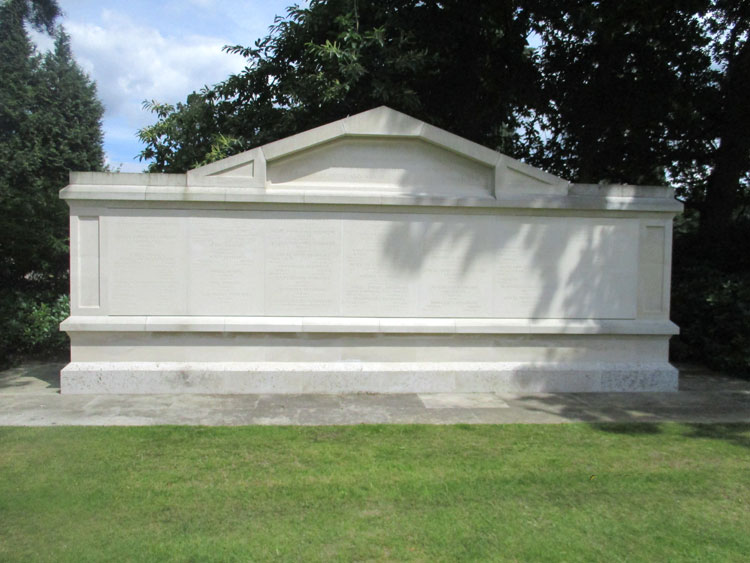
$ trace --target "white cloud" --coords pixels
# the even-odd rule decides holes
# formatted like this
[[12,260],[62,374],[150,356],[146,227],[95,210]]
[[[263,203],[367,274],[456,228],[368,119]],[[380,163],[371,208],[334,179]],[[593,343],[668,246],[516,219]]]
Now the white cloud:
[[109,10],[104,10],[99,24],[69,20],[64,23],[70,35],[73,51],[78,62],[97,83],[99,95],[104,104],[107,117],[123,118],[134,130],[154,120],[141,106],[144,99],[173,103],[184,100],[189,93],[220,81],[245,67],[241,57],[224,53],[220,50],[226,42],[220,38],[198,35],[166,36],[154,27],[139,25],[123,14]]
[[[221,52],[224,45],[237,43],[251,45],[258,36],[266,34],[275,14],[284,13],[286,4],[295,0],[251,0],[241,3],[230,0],[165,0],[156,4],[145,0],[58,0],[66,14],[61,22],[71,37],[72,50],[77,62],[97,84],[98,94],[105,107],[104,128],[104,145],[113,166],[125,161],[122,171],[145,165],[129,160],[143,149],[136,137],[137,130],[155,121],[155,116],[141,108],[144,100],[172,103],[185,100],[188,94],[219,82],[242,69],[245,61],[241,57]],[[33,40],[42,52],[52,46],[52,39],[30,30]]]

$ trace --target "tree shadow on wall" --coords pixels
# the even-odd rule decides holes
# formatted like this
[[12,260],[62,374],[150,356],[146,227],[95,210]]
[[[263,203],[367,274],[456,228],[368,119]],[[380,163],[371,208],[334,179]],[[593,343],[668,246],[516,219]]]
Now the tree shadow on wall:
[[[450,215],[437,210],[393,223],[383,243],[383,259],[405,283],[418,286],[414,292],[439,296],[443,291],[442,302],[450,301],[452,292],[466,284],[481,288],[477,299],[489,300],[483,304],[483,317],[540,319],[549,318],[584,319],[605,318],[632,318],[636,315],[638,243],[637,220],[582,217],[535,217],[513,214],[485,214],[470,208],[465,215],[456,215],[454,207]],[[427,302],[420,312],[422,316],[444,316],[431,313]],[[423,275],[428,269],[433,273],[431,280]]]

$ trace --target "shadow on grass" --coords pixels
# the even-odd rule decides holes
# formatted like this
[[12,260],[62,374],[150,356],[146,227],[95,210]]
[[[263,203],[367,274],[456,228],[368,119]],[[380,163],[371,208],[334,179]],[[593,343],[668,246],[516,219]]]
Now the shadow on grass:
[[637,422],[635,423],[592,423],[589,425],[598,430],[610,433],[634,435],[651,435],[663,433],[663,423],[649,423]]
[[750,424],[746,423],[720,424],[711,424],[697,423],[688,425],[691,429],[691,433],[688,437],[694,438],[717,439],[727,441],[741,447],[750,448]]
[[549,414],[572,421],[589,422],[606,431],[637,434],[658,434],[661,422],[678,422],[696,425],[696,437],[702,436],[700,430],[703,424],[710,424],[716,428],[725,427],[724,435],[735,424],[750,423],[750,382],[698,367],[692,367],[684,373],[680,365],[680,392],[625,393],[561,393],[516,397],[525,410]]
[[[686,433],[682,433],[684,437],[691,438],[717,440],[728,442],[734,445],[750,449],[750,423],[737,422],[739,423],[681,423],[690,430]],[[589,425],[595,429],[603,432],[634,436],[659,434],[664,432],[664,423],[593,423]]]
[[750,448],[750,384],[746,381],[698,367],[684,371],[680,365],[680,391],[676,393],[566,393],[519,397],[525,410],[547,413],[573,421],[586,422],[599,431],[608,433],[639,436],[655,435],[664,432],[664,422],[679,422],[689,429],[686,437],[728,441],[741,447]]
[[[671,394],[669,398],[655,394],[610,394],[590,394],[584,399],[581,394],[558,394],[541,397],[537,396],[520,397],[529,402],[524,409],[550,413],[570,420],[586,422],[597,431],[614,434],[636,436],[649,436],[664,433],[666,423],[676,422],[689,429],[683,436],[687,438],[722,440],[750,450],[750,401],[746,397],[733,400],[731,396],[703,396],[695,400],[681,399],[677,394]],[[718,418],[728,417],[737,420],[730,422],[719,422],[710,420],[714,416]],[[699,422],[690,419],[700,418],[706,419]],[[623,404],[618,405],[613,404],[619,399]],[[609,419],[618,422],[600,422]]]

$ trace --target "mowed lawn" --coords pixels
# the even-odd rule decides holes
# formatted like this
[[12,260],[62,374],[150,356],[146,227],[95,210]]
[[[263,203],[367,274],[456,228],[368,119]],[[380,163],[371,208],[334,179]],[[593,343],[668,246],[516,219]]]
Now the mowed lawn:
[[747,561],[750,556],[750,425],[563,425],[290,427],[6,428],[0,429],[0,561],[224,561],[279,560],[294,561],[362,560],[673,561]]

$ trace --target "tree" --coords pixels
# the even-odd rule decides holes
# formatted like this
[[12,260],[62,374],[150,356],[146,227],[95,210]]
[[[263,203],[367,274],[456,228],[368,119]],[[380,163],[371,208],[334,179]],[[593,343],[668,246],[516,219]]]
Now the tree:
[[23,239],[26,216],[32,212],[30,202],[24,199],[18,185],[27,185],[34,167],[33,148],[35,143],[32,130],[31,117],[34,106],[34,82],[38,61],[23,25],[30,15],[28,2],[10,1],[0,5],[0,103],[0,202],[4,218],[0,226],[0,283],[5,288],[17,285],[24,274],[17,263],[19,258],[23,259],[24,248],[19,254],[16,244],[24,245]]
[[[711,238],[720,241],[726,238],[736,209],[747,201],[750,188],[750,106],[747,99],[750,88],[750,5],[746,2],[735,2],[724,0],[716,0],[706,19],[706,25],[713,38],[712,45],[713,60],[718,69],[714,86],[718,103],[711,117],[710,126],[703,140],[711,170],[705,182],[705,198],[699,208],[701,212],[701,226],[705,234]],[[699,154],[693,160],[698,160]]]
[[689,0],[616,2],[572,0],[553,4],[541,2],[532,9],[535,28],[541,36],[540,63],[546,109],[538,115],[537,130],[543,134],[533,160],[544,167],[582,182],[665,183],[669,176],[689,206],[700,211],[704,234],[721,235],[729,228],[747,187],[746,175],[750,169],[750,109],[746,101],[750,78],[750,49],[747,45],[750,3],[721,0]]
[[[4,217],[0,227],[0,286],[7,291],[38,291],[58,294],[66,291],[68,255],[67,207],[58,198],[57,191],[66,184],[69,170],[101,170],[103,163],[102,138],[100,123],[103,111],[93,84],[72,59],[68,38],[62,29],[52,27],[59,11],[55,2],[9,0],[0,6],[0,111],[0,208]],[[35,54],[24,27],[26,21],[56,35],[54,51],[43,56]]]
[[176,105],[150,103],[146,105],[158,115],[157,123],[140,131],[140,138],[146,145],[140,158],[154,160],[151,171],[181,172],[212,159],[265,143],[364,110],[385,104],[475,141],[516,155],[521,149],[519,128],[523,112],[530,112],[537,100],[537,75],[527,40],[530,23],[526,13],[517,2],[479,1],[470,8],[458,0],[437,3],[412,0],[391,0],[363,2],[348,0],[312,0],[308,8],[292,7],[285,18],[278,18],[269,35],[251,47],[234,46],[226,49],[247,57],[247,68],[214,87],[204,89]]
[[[0,365],[24,353],[47,355],[67,349],[67,340],[57,329],[60,320],[68,314],[68,219],[67,206],[58,197],[58,190],[65,185],[69,170],[101,170],[103,163],[102,138],[100,122],[103,111],[93,84],[73,60],[68,39],[63,30],[54,25],[60,9],[54,0],[8,0],[0,3],[0,214],[0,316],[2,323],[0,334]],[[37,55],[25,30],[26,23],[55,36],[54,50],[44,55]]]
[[33,102],[33,75],[37,62],[34,51],[24,27],[26,21],[37,29],[53,33],[54,22],[60,12],[56,0],[5,0],[0,6],[0,85],[0,146],[2,163],[11,161],[9,145],[16,136],[24,133]]
[[542,2],[534,9],[535,27],[541,38],[540,63],[546,107],[539,115],[537,124],[544,137],[537,159],[540,165],[579,182],[594,183],[601,181],[649,184],[665,184],[665,170],[674,158],[675,143],[690,127],[698,97],[704,92],[710,58],[705,49],[706,41],[697,14],[708,5],[707,1],[693,0],[610,2],[573,0],[553,4]]

